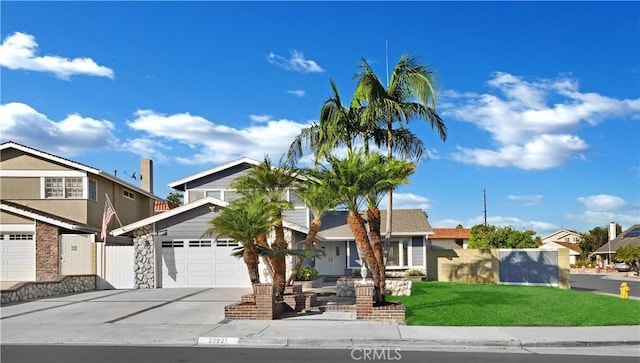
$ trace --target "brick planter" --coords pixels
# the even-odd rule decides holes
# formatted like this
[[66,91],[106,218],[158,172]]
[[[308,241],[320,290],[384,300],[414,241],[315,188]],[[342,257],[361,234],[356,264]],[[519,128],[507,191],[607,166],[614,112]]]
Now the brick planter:
[[254,284],[254,294],[247,294],[242,296],[240,302],[225,306],[225,318],[235,320],[272,320],[277,318],[287,311],[292,309],[283,301],[276,301],[275,297],[273,284],[265,283],[260,284]]
[[356,319],[361,320],[394,321],[403,324],[405,323],[405,308],[403,304],[399,303],[388,303],[387,305],[379,306],[374,306],[373,294],[374,292],[374,287],[372,283],[355,283],[356,305]]

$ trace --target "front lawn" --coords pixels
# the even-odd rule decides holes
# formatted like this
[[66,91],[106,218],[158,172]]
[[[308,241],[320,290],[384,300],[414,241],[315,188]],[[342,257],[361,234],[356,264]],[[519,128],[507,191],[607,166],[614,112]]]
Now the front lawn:
[[640,301],[622,299],[617,297],[586,292],[547,287],[472,284],[414,281],[411,296],[388,296],[387,301],[402,301],[406,308],[406,321],[407,325],[432,326],[588,326],[633,325],[640,324]]

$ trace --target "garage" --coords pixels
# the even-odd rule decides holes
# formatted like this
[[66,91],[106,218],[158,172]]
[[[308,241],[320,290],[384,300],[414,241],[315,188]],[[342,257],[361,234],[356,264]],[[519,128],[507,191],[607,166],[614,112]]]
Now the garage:
[[174,239],[170,240],[163,240],[161,244],[162,254],[162,288],[183,287],[251,287],[246,267],[242,260],[231,255],[238,244],[229,240],[203,240]]
[[35,239],[32,233],[6,233],[0,235],[0,279],[4,281],[35,281]]

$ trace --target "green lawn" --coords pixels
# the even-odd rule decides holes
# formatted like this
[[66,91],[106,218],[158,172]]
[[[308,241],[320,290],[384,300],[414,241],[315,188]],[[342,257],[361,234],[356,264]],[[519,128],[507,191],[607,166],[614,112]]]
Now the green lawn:
[[640,324],[640,301],[580,291],[575,291],[549,287],[516,286],[508,285],[490,285],[415,281],[413,281],[412,296],[389,296],[387,301],[402,301],[406,307],[406,321],[407,325],[432,326],[587,326],[632,325]]

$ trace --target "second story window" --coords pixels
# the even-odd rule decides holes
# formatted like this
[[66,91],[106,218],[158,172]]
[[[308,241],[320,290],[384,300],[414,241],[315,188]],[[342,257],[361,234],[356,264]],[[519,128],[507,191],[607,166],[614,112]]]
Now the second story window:
[[89,179],[88,182],[88,199],[95,201],[97,201],[97,183],[95,180],[91,179]]
[[123,189],[123,196],[129,199],[134,200],[135,200],[135,193],[129,190],[125,189]]
[[84,197],[83,190],[84,192],[83,177],[46,177],[44,181],[44,198],[76,199],[80,199]]

